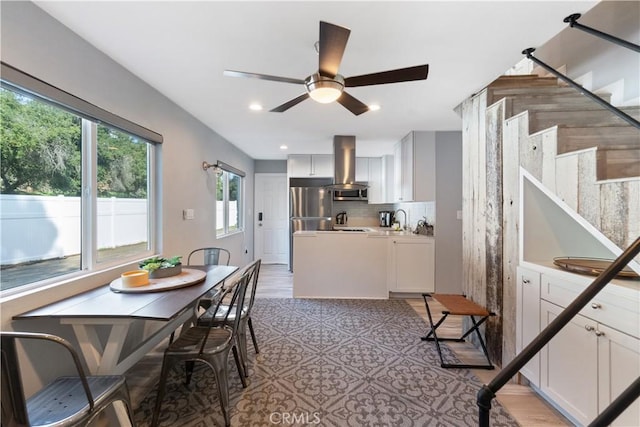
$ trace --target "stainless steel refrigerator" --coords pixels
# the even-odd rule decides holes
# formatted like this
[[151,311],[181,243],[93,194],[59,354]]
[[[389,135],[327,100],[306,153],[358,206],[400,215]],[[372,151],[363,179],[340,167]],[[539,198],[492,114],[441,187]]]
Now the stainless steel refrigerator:
[[304,230],[332,230],[332,212],[333,194],[331,189],[324,187],[333,184],[332,178],[290,178],[290,198],[289,202],[290,212],[290,252],[289,269],[293,272],[293,232]]

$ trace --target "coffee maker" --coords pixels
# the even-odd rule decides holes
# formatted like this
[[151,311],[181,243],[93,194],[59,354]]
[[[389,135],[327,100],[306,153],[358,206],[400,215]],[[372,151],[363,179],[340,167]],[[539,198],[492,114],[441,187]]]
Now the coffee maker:
[[379,226],[382,227],[390,227],[393,225],[394,221],[394,212],[392,211],[379,211]]

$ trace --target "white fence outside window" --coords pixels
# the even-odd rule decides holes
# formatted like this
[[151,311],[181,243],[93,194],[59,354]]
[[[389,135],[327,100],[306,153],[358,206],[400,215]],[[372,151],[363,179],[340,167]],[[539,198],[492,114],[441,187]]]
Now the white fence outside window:
[[[14,195],[0,195],[0,231],[1,241],[0,264],[7,265],[76,255],[80,253],[81,237],[81,201],[79,197]],[[98,218],[98,249],[114,248],[148,241],[147,226],[147,199],[111,198],[97,198]],[[229,225],[232,230],[238,226],[238,202],[230,202],[229,207]],[[223,228],[223,213],[224,205],[221,201],[216,203],[216,226]]]
[[[0,195],[0,225],[1,241],[0,262],[3,266],[32,261],[63,257],[80,253],[81,237],[81,201],[79,197],[14,195]],[[98,198],[97,203],[98,230],[98,249],[111,248],[148,241],[147,218],[147,199]]]

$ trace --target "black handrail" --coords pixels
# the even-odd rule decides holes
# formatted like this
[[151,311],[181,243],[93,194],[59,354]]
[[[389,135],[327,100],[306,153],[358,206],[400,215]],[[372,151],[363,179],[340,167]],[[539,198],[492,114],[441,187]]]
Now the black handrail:
[[608,426],[627,408],[640,396],[640,376],[634,382],[627,387],[606,409],[601,412],[599,416],[590,423],[588,427],[593,427]]
[[640,122],[604,100],[577,83],[532,55],[536,48],[527,48],[521,52],[529,59],[567,83],[579,91],[584,95],[588,97],[635,127],[640,129]]
[[639,237],[605,270],[557,317],[528,345],[504,368],[495,377],[488,385],[483,385],[477,394],[477,404],[479,408],[479,427],[490,427],[490,416],[491,402],[497,392],[557,334],[581,310],[636,256],[640,253],[640,237]]
[[576,13],[564,18],[563,22],[568,23],[571,28],[577,28],[588,33],[614,43],[635,51],[640,53],[640,46],[635,44],[611,35],[590,27],[584,25],[577,22],[577,20],[581,17],[581,13]]

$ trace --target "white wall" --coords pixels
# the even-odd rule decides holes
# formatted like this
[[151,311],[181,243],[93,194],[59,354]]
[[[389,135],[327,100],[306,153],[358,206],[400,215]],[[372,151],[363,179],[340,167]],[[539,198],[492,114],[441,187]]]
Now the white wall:
[[[231,264],[243,264],[253,258],[253,187],[254,163],[251,158],[144,82],[100,52],[30,2],[0,2],[1,57],[2,61],[115,114],[162,134],[164,138],[158,166],[162,181],[158,222],[162,235],[160,252],[164,254],[187,254],[193,248],[212,245],[225,247],[232,252]],[[246,172],[245,187],[245,231],[217,241],[215,231],[215,178],[214,173],[202,171],[201,164],[205,160],[211,163],[220,160]],[[52,330],[49,324],[13,324],[11,318],[14,314],[35,308],[51,301],[108,283],[124,271],[131,268],[131,265],[72,281],[61,287],[47,289],[25,296],[2,301],[0,319],[2,329],[37,327],[70,337],[71,329]],[[182,220],[182,209],[195,209],[195,220]],[[28,391],[39,383],[39,378],[29,378]],[[46,375],[57,374],[49,370]]]
[[[566,65],[566,73],[571,79],[576,79],[589,90],[598,91],[604,88],[608,92],[613,92],[612,105],[638,105],[640,101],[640,63],[637,52],[631,50],[601,39],[576,28],[569,28],[568,23],[566,28],[535,51],[534,56],[557,69]],[[635,44],[640,44],[640,1],[601,1],[576,22]]]

